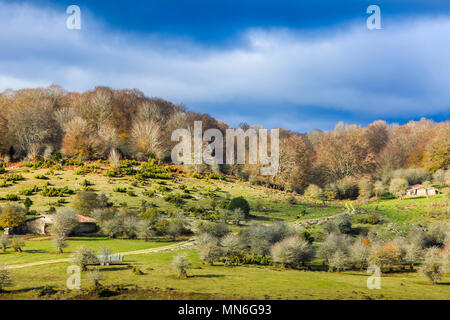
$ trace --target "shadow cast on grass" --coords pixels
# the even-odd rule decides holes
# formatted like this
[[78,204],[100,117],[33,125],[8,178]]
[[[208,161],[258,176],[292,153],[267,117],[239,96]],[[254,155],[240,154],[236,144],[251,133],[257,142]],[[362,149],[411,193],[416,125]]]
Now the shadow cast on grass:
[[188,275],[188,278],[223,278],[226,276],[222,275],[212,274],[208,274],[206,275]]
[[31,249],[29,250],[25,249],[24,248],[23,253],[48,253],[48,251],[36,249]]
[[101,266],[95,269],[103,272],[120,271],[128,270],[132,269],[132,266],[130,265],[119,265],[115,266]]

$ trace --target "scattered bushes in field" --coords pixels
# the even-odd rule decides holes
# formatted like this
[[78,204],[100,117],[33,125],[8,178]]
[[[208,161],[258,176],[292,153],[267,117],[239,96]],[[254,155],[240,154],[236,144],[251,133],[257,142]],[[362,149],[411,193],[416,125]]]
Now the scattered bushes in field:
[[78,225],[78,221],[76,216],[76,212],[74,210],[67,208],[63,208],[58,210],[55,214],[50,230],[51,236],[52,234],[52,239],[53,245],[57,248],[59,253],[63,253],[63,248],[67,247],[66,239],[77,225]]
[[326,264],[331,259],[335,252],[340,251],[344,253],[344,254],[348,254],[349,249],[351,241],[350,237],[346,235],[335,233],[330,233],[326,238],[324,242],[319,246],[318,251],[318,257],[324,259]]
[[147,190],[142,193],[144,196],[151,197],[155,196],[155,193],[157,193],[153,190]]
[[344,215],[340,215],[334,222],[339,232],[345,234],[350,233],[352,230],[352,225],[351,220],[349,215],[345,214]]
[[34,176],[35,179],[44,180],[48,180],[50,179],[46,176],[42,174],[39,174]]
[[91,271],[88,274],[88,278],[90,282],[91,282],[94,288],[98,288],[102,286],[101,285],[100,281],[104,280],[104,278],[102,274],[99,270],[96,269]]
[[358,185],[359,198],[364,202],[367,203],[372,196],[373,194],[374,186],[371,180],[367,178],[362,178],[364,179],[359,180]]
[[26,212],[24,208],[20,206],[13,204],[7,204],[1,209],[0,216],[0,227],[3,228],[9,228],[18,227],[22,225],[25,221],[26,217]]
[[171,264],[173,269],[176,270],[178,278],[187,278],[187,271],[191,268],[192,264],[191,263],[187,258],[188,257],[181,255],[179,255],[174,257]]
[[250,253],[254,255],[270,255],[270,247],[277,242],[281,241],[284,238],[293,234],[293,230],[290,230],[285,224],[281,223],[273,223],[269,225],[256,224],[252,225],[246,229],[241,232],[241,237],[243,242],[246,243]]
[[419,184],[425,181],[429,181],[432,177],[431,174],[424,169],[422,168],[409,168],[405,169],[398,169],[393,172],[392,177],[394,179],[405,179],[409,185]]
[[129,196],[132,197],[136,197],[137,196],[135,192],[133,190],[129,190],[125,193]]
[[401,198],[406,194],[407,189],[409,185],[407,180],[403,178],[395,178],[391,180],[389,187],[389,192],[394,195]]
[[430,226],[425,230],[415,229],[411,231],[410,236],[413,242],[419,247],[423,249],[434,247],[438,247],[442,248],[448,241],[448,227],[443,223],[435,223]]
[[5,200],[10,201],[19,201],[20,199],[20,197],[18,195],[14,194],[6,194],[5,196]]
[[229,228],[226,224],[222,223],[208,222],[201,222],[198,226],[198,234],[205,233],[209,234],[217,238],[221,238],[231,232]]
[[444,269],[444,265],[442,257],[442,249],[435,247],[427,248],[424,255],[424,262],[419,270],[423,275],[429,279],[431,283],[435,284],[441,280]]
[[276,262],[286,266],[296,267],[303,266],[312,260],[314,256],[314,252],[312,247],[310,243],[299,236],[295,235],[296,236],[288,237],[281,241],[276,243],[271,247],[270,251],[272,259]]
[[243,209],[239,208],[235,208],[231,213],[231,217],[233,224],[239,226],[243,220],[244,221],[246,219],[246,215]]
[[368,263],[368,259],[370,250],[370,242],[369,240],[358,238],[349,248],[349,256],[350,262],[353,266],[355,268],[361,270],[367,267]]
[[135,275],[144,275],[144,272],[139,268],[135,266],[133,266],[132,269],[132,273]]
[[227,234],[220,240],[223,248],[223,252],[224,256],[228,258],[234,256],[239,256],[245,247],[240,238],[239,235],[233,234]]
[[53,187],[49,187],[45,186],[41,192],[41,195],[48,197],[62,197],[66,195],[69,195],[74,194],[74,191],[68,188],[67,186],[62,188]]
[[338,198],[341,199],[354,199],[358,197],[359,193],[358,183],[356,179],[352,177],[347,177],[340,180],[336,183],[338,191]]
[[89,191],[84,191],[76,194],[72,202],[73,208],[77,210],[82,215],[90,216],[95,209],[110,207],[111,205],[107,196],[103,194],[99,194]]
[[2,234],[0,237],[0,245],[2,249],[3,252],[7,252],[6,251],[11,242],[9,236],[5,234]]
[[323,190],[319,187],[317,185],[311,184],[306,189],[304,193],[304,196],[310,199],[314,200],[319,201],[323,200],[324,195],[323,194]]
[[236,256],[231,256],[225,259],[225,264],[228,265],[247,265],[245,264],[259,265],[266,266],[272,264],[273,261],[271,257],[267,256],[258,255],[254,256],[246,256],[234,255]]
[[331,257],[328,262],[329,270],[330,271],[335,271],[339,272],[345,270],[349,268],[350,261],[346,254],[342,251],[338,249]]
[[0,292],[4,291],[4,288],[7,287],[12,286],[13,284],[9,270],[4,267],[5,266],[1,266],[0,269]]
[[95,252],[93,249],[83,246],[77,248],[71,256],[71,262],[75,265],[79,266],[80,267],[82,271],[87,271],[87,266],[91,264],[96,264],[99,262]]
[[136,181],[145,181],[149,179],[172,179],[173,177],[171,168],[167,166],[163,166],[161,162],[156,162],[155,159],[150,159],[150,162],[141,162],[133,160],[125,160],[121,161],[119,167],[114,168],[114,170],[107,170],[106,176],[111,177],[133,176]]
[[243,197],[238,197],[231,199],[227,207],[228,210],[232,210],[233,211],[238,208],[239,208],[244,212],[245,216],[245,218],[248,218],[250,211],[250,206],[247,200]]
[[32,188],[28,189],[24,189],[20,191],[19,190],[19,194],[23,195],[28,196],[32,195],[40,191],[39,190],[39,189],[36,185]]
[[4,178],[4,180],[8,182],[15,183],[19,181],[24,180],[23,176],[21,174],[13,173],[9,173],[11,174],[7,174]]
[[200,247],[199,252],[199,256],[202,261],[210,265],[214,265],[214,263],[220,261],[220,260],[223,255],[223,251],[222,249],[218,244],[214,243],[209,243]]
[[175,194],[167,194],[163,199],[168,202],[178,207],[181,207],[184,202],[182,198],[179,196]]
[[57,293],[58,291],[53,288],[54,287],[48,286],[47,285],[37,291],[37,296],[40,297],[51,296]]
[[11,247],[13,248],[15,252],[22,252],[23,247],[25,247],[25,241],[22,239],[18,238],[14,238],[11,243]]
[[168,187],[164,185],[160,185],[157,187],[157,191],[162,192],[168,192],[172,190]]
[[361,214],[356,216],[354,219],[355,219],[357,223],[375,225],[382,221],[380,220],[382,219],[380,215],[375,213],[364,213],[366,214]]
[[49,168],[57,164],[57,160],[39,158],[33,162],[29,162],[25,161],[23,165],[26,167],[34,169],[45,168]]
[[170,219],[166,229],[163,235],[167,235],[171,236],[174,240],[179,236],[192,234],[192,232],[188,227],[188,225],[185,219],[180,216],[175,218]]
[[375,195],[379,198],[385,194],[386,190],[384,185],[382,181],[376,181],[374,184],[373,191]]
[[149,241],[155,234],[156,233],[152,230],[153,222],[149,220],[139,220],[137,225],[136,236],[139,240]]
[[324,227],[325,230],[329,233],[333,233],[337,232],[345,234],[351,233],[352,229],[352,225],[351,220],[349,215],[345,214],[339,216],[335,219],[326,223]]

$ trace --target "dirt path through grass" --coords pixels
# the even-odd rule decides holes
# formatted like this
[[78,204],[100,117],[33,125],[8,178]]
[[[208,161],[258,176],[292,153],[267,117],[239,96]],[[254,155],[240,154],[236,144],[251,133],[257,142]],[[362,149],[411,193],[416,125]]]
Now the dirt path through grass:
[[[177,249],[181,249],[193,245],[195,241],[190,240],[170,245],[154,248],[145,249],[133,251],[117,253],[124,256],[144,254],[150,253],[154,253],[168,251],[172,251]],[[16,269],[36,266],[50,264],[60,263],[65,262],[70,262],[70,257],[65,259],[58,259],[42,261],[35,262],[23,264],[6,266],[7,269]]]

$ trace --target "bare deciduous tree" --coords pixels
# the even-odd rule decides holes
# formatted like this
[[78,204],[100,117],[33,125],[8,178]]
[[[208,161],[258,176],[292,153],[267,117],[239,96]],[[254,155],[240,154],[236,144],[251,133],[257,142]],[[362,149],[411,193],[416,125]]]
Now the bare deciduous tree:
[[155,121],[149,120],[142,121],[136,121],[133,126],[131,132],[132,142],[136,150],[146,156],[152,153],[159,155],[161,150],[161,130],[159,125]]

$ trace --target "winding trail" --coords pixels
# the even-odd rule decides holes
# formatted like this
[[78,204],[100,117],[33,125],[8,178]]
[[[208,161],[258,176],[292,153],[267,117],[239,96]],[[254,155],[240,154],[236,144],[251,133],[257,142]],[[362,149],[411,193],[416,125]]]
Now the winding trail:
[[[182,249],[193,245],[195,241],[191,240],[190,240],[170,245],[153,248],[139,250],[119,253],[117,253],[124,256],[135,255],[163,252],[166,251],[173,251],[178,249]],[[62,259],[48,260],[29,263],[16,265],[12,265],[6,266],[6,269],[15,269],[24,268],[43,265],[59,263],[70,262],[71,258],[65,258],[67,259]]]

